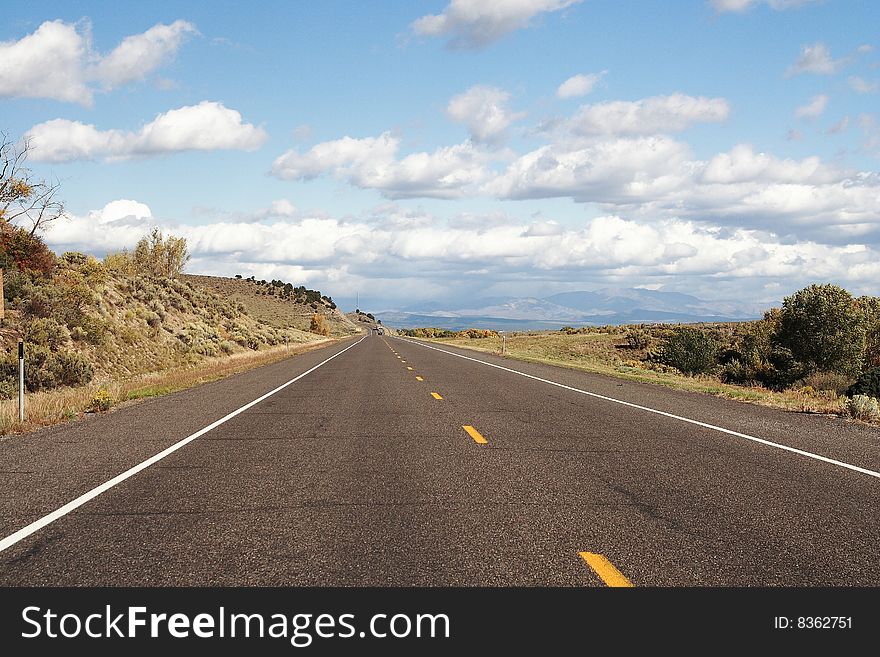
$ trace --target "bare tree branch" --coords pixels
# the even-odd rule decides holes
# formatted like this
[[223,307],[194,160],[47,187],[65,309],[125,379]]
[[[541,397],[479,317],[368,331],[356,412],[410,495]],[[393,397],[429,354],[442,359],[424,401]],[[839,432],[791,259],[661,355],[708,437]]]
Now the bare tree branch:
[[28,138],[15,144],[6,133],[0,133],[0,221],[11,222],[23,222],[30,225],[31,236],[42,230],[52,222],[64,216],[64,204],[56,198],[60,188],[60,182],[56,180],[51,182],[41,179],[37,180],[26,166],[27,157],[33,146]]

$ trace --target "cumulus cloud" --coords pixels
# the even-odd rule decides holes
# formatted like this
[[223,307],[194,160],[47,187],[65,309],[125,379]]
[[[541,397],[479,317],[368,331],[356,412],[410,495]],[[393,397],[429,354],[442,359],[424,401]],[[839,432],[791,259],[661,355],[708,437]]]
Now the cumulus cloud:
[[422,16],[412,23],[412,28],[415,33],[422,36],[446,36],[450,38],[449,46],[453,48],[470,49],[480,49],[516,30],[528,27],[534,17],[544,13],[560,11],[583,0],[499,0],[495,2],[486,2],[482,0],[452,0],[440,14]]
[[764,4],[774,10],[779,11],[796,8],[819,1],[820,0],[710,0],[709,3],[718,13],[735,12],[740,13],[750,9],[755,6]]
[[565,125],[575,135],[636,135],[682,131],[696,123],[718,123],[727,119],[730,109],[726,100],[722,98],[694,97],[682,94],[674,94],[666,96],[656,96],[634,101],[615,101],[583,106]]
[[197,105],[181,107],[161,114],[134,133],[116,129],[100,130],[93,125],[62,119],[55,119],[33,126],[25,136],[33,144],[32,158],[37,161],[58,163],[76,160],[104,159],[110,161],[193,150],[255,150],[263,144],[267,137],[265,130],[243,121],[240,113],[217,102],[203,101]]
[[577,97],[582,97],[589,94],[605,74],[606,76],[607,71],[602,71],[598,73],[584,74],[578,74],[571,77],[564,81],[557,89],[557,96],[561,99],[565,99]]
[[87,69],[86,73],[89,78],[99,81],[108,88],[128,82],[143,79],[147,74],[163,65],[173,58],[188,35],[198,34],[195,26],[185,20],[178,20],[169,25],[158,24],[141,34],[125,37],[118,46]]
[[785,72],[788,77],[806,73],[830,75],[835,73],[848,63],[846,59],[833,59],[827,46],[820,41],[814,44],[802,46],[800,55],[792,66]]
[[433,152],[417,152],[398,159],[400,140],[387,132],[378,137],[360,138],[345,137],[341,139],[319,143],[304,153],[291,149],[275,159],[272,168],[272,176],[289,180],[307,180],[328,174],[363,188],[377,189],[390,198],[418,197],[455,198],[464,195],[469,187],[483,180],[489,174],[485,166],[491,156],[470,142],[439,148]]
[[[156,219],[145,204],[127,200],[112,202],[99,211],[52,224],[45,238],[57,250],[75,249],[100,255],[131,246],[154,225],[186,238],[194,256],[191,267],[194,272],[227,275],[239,273],[282,278],[319,287],[334,296],[375,287],[409,301],[467,289],[472,295],[510,281],[517,291],[532,281],[544,287],[548,281],[610,281],[642,286],[672,278],[689,291],[715,290],[727,279],[740,298],[745,286],[760,289],[771,283],[794,289],[804,283],[803,277],[831,278],[855,289],[870,286],[876,277],[877,249],[858,241],[834,246],[807,240],[782,239],[772,231],[752,229],[723,230],[686,219],[670,218],[657,221],[638,221],[610,213],[569,226],[552,220],[453,224],[426,214],[408,221],[406,231],[399,228],[400,209],[392,205],[376,210],[389,221],[377,221],[375,216],[342,220],[330,217],[268,217],[262,222],[222,221],[198,225]],[[443,273],[444,285],[436,288],[431,279]]]
[[829,99],[827,95],[820,94],[813,97],[810,102],[802,106],[797,107],[795,113],[796,118],[811,120],[817,118],[823,114],[827,106]]
[[451,99],[447,107],[447,114],[454,121],[466,125],[473,141],[488,143],[502,141],[508,127],[514,122],[524,117],[525,113],[516,113],[509,110],[507,106],[510,95],[507,91],[496,87],[477,85]]
[[18,97],[45,98],[91,106],[96,84],[106,90],[130,81],[142,79],[174,57],[187,36],[197,33],[195,26],[181,19],[169,25],[159,24],[140,34],[127,37],[110,53],[102,55],[91,50],[90,25],[87,21],[71,24],[56,20],[42,23],[34,32],[16,41],[0,42],[0,97]]

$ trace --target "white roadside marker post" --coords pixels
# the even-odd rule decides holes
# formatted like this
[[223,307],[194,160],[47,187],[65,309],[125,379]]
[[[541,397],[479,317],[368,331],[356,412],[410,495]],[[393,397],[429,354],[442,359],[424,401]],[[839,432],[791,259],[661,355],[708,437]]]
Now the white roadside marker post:
[[24,344],[22,340],[19,340],[18,345],[19,371],[19,392],[18,399],[19,421],[23,423],[25,415],[24,412],[24,383],[25,379],[24,362]]

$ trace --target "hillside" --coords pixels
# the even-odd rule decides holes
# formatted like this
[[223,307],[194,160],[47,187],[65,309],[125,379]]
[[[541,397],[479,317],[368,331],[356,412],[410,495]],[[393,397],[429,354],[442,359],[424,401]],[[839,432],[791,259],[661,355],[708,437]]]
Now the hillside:
[[27,387],[31,391],[112,379],[188,365],[210,357],[264,349],[277,345],[302,343],[315,340],[317,336],[295,328],[281,329],[250,315],[243,304],[205,290],[185,280],[139,276],[118,271],[82,254],[67,254],[58,260],[51,277],[43,278],[9,270],[5,277],[6,317],[3,321],[0,339],[5,355],[0,383],[0,395],[8,398],[14,394],[15,346],[20,335],[25,340],[28,359]]
[[357,308],[355,312],[346,313],[346,317],[357,326],[361,327],[365,330],[381,327],[385,333],[389,335],[397,335],[394,330],[384,325],[381,319],[376,318],[372,313],[364,312]]
[[279,281],[258,281],[252,277],[247,279],[185,274],[180,278],[191,285],[233,302],[241,305],[245,313],[256,320],[277,328],[294,328],[304,331],[309,331],[312,317],[317,313],[324,315],[332,336],[346,336],[359,333],[361,329],[336,307],[331,298],[323,296],[319,292]]

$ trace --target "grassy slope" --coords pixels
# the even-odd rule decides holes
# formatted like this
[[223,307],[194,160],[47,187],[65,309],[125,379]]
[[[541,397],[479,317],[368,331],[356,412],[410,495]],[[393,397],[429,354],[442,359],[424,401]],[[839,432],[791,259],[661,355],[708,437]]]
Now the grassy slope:
[[[66,304],[64,291],[70,289],[71,279],[91,296],[91,301],[82,304],[82,319],[67,325],[73,335],[51,350],[79,354],[91,364],[95,375],[90,385],[33,392],[27,395],[28,420],[23,426],[17,422],[16,399],[0,400],[0,434],[69,419],[87,411],[98,388],[109,390],[114,403],[165,393],[278,360],[328,340],[298,328],[310,321],[312,309],[294,303],[218,294],[186,275],[182,280],[145,279],[104,272],[99,276],[84,275],[75,267],[61,264],[54,279],[17,289],[18,298],[7,298],[7,315],[0,327],[0,347],[11,354],[29,319],[35,317],[32,299],[54,294],[47,317],[63,317]],[[335,335],[352,335],[358,331],[339,311],[327,313]],[[88,336],[76,332],[79,325],[91,327]]]
[[[506,339],[506,355],[517,360],[549,364],[608,375],[630,380],[661,385],[678,389],[710,394],[731,399],[794,411],[824,413],[845,413],[842,403],[834,393],[820,391],[805,393],[798,390],[775,392],[759,387],[746,387],[721,383],[717,378],[707,376],[689,377],[682,374],[645,369],[646,365],[638,360],[645,352],[624,347],[621,335],[598,333],[570,335],[555,332],[511,335]],[[485,352],[501,354],[501,338],[472,339],[455,337],[430,340]]]
[[360,328],[338,309],[331,309],[328,305],[321,303],[316,310],[308,304],[283,299],[279,296],[263,294],[269,286],[259,286],[251,280],[210,276],[192,275],[185,275],[183,279],[222,297],[243,304],[247,314],[256,319],[262,320],[275,327],[293,327],[308,332],[312,316],[317,312],[323,313],[330,326],[331,334],[335,336],[348,336],[360,332]]

